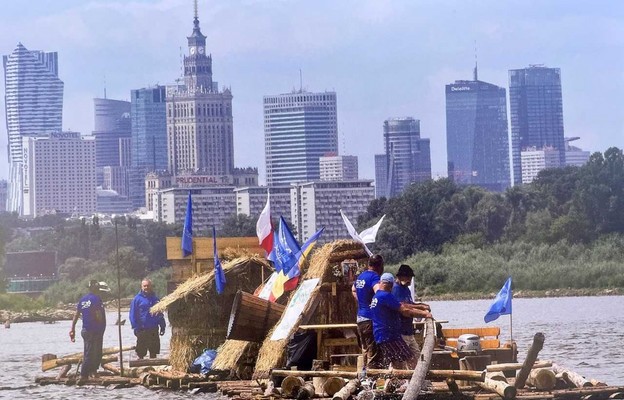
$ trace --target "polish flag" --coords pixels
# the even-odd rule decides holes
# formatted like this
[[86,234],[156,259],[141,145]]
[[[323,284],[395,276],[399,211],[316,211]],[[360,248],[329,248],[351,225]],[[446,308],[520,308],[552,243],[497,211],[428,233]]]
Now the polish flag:
[[260,245],[266,252],[268,255],[273,249],[273,228],[271,218],[269,196],[267,193],[267,201],[265,206],[259,217],[259,218],[256,224],[256,230]]

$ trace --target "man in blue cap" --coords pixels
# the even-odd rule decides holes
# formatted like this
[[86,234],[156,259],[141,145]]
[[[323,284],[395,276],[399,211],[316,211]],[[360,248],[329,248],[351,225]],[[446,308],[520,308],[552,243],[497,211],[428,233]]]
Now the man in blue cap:
[[432,318],[431,313],[427,306],[423,309],[400,302],[391,292],[395,281],[394,276],[390,273],[385,273],[381,275],[379,283],[379,288],[372,299],[370,307],[372,314],[374,338],[378,349],[381,355],[382,367],[387,368],[391,366],[396,369],[406,369],[408,360],[413,359],[414,355],[410,347],[406,344],[401,335],[401,316],[412,318]]
[[150,358],[155,358],[160,351],[160,336],[164,335],[166,324],[162,312],[152,316],[150,312],[151,307],[158,303],[159,299],[152,290],[152,281],[147,278],[143,278],[141,285],[141,290],[134,298],[130,307],[129,317],[134,333],[137,338],[136,351],[138,358],[143,359],[149,350]]
[[103,342],[103,337],[106,326],[106,320],[105,311],[101,297],[101,293],[110,291],[106,283],[95,280],[91,280],[88,285],[89,293],[81,298],[77,304],[76,311],[72,321],[71,329],[69,333],[70,339],[73,343],[75,340],[75,328],[79,317],[82,317],[82,328],[81,333],[84,343],[83,359],[79,379],[76,383],[79,385],[83,384],[88,378],[95,375],[101,363]]

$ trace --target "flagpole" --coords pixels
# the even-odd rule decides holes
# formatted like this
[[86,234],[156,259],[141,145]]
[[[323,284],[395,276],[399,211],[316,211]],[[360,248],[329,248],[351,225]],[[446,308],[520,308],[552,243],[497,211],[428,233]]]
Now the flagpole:
[[[510,334],[511,344],[513,347],[513,307],[512,309],[509,315],[510,315]],[[510,290],[512,299],[513,299],[513,290]]]

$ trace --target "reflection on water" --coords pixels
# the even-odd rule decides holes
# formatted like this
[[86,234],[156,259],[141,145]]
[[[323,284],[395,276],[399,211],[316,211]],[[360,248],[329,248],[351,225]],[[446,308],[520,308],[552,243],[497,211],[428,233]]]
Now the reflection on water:
[[[539,358],[552,360],[590,378],[595,378],[613,385],[624,385],[624,360],[620,357],[623,340],[624,320],[624,296],[616,297],[585,297],[534,299],[515,299],[513,303],[513,337],[518,343],[519,359],[523,360],[536,332],[544,333],[546,340]],[[69,341],[70,320],[54,324],[32,323],[12,324],[10,329],[0,328],[0,357],[4,380],[0,385],[0,398],[25,399],[79,399],[86,395],[93,399],[134,399],[148,395],[153,398],[162,399],[188,398],[188,393],[163,391],[155,392],[142,387],[114,390],[96,387],[37,386],[33,383],[36,375],[41,374],[41,354],[52,353],[60,356],[82,351],[82,340],[78,338],[74,344]],[[483,326],[483,317],[490,304],[491,300],[431,302],[434,316],[439,319],[449,320],[448,327],[471,326]],[[104,347],[118,345],[118,329],[112,324],[116,319],[116,313],[109,313],[106,318],[109,322],[104,339]],[[506,340],[510,338],[509,316],[503,316],[490,325],[498,324],[502,328],[501,340]],[[130,325],[122,326],[122,338],[124,345],[133,345],[135,341]],[[170,335],[170,326],[161,341],[166,355]],[[133,353],[125,352],[124,357],[136,357]],[[202,394],[205,399],[216,395]]]

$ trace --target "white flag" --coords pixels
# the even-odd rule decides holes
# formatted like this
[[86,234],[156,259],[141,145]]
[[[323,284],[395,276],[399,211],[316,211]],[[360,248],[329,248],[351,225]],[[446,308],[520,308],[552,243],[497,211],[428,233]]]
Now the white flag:
[[380,220],[373,226],[362,231],[359,235],[351,223],[342,210],[340,210],[341,215],[344,222],[351,237],[356,241],[362,243],[362,244],[369,255],[373,255],[366,245],[368,243],[375,243],[377,233],[386,215],[382,216]]
[[265,206],[263,210],[260,215],[256,225],[256,230],[259,241],[259,243],[264,249],[267,253],[270,253],[273,247],[273,229],[271,221],[270,206],[269,195],[267,191],[267,201]]

